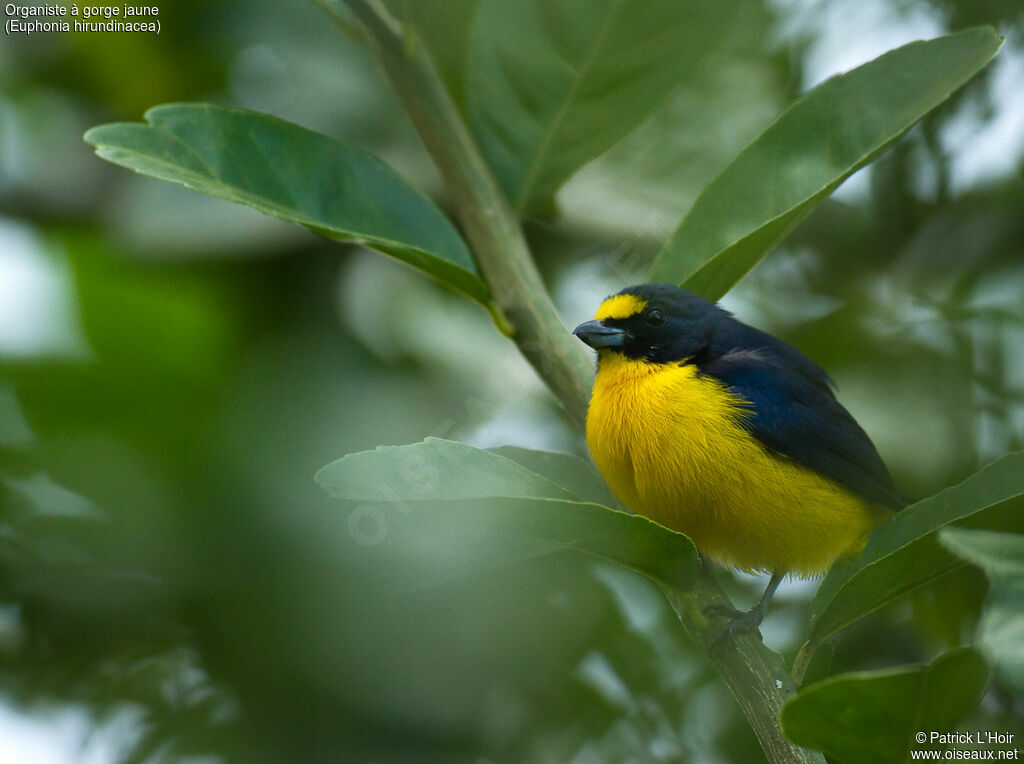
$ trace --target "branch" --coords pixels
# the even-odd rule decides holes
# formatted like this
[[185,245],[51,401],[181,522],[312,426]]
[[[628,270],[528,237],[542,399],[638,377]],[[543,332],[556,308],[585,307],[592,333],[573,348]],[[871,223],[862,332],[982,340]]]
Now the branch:
[[[513,338],[521,351],[580,427],[584,424],[592,376],[592,362],[562,324],[548,296],[521,231],[518,220],[496,182],[438,74],[424,46],[403,32],[372,0],[345,0],[349,14],[336,4],[337,0],[315,0],[343,29],[356,28],[384,70],[438,168],[479,267],[501,312],[511,325]],[[730,602],[705,565],[692,592],[665,591],[685,630],[703,650],[733,692],[770,762],[824,762],[822,755],[795,746],[784,738],[778,720],[779,708],[795,690],[782,658],[762,644],[754,634],[742,634],[711,646],[721,627],[704,615],[709,604]]]
[[715,642],[728,616],[711,619],[706,615],[712,605],[729,602],[706,561],[702,561],[702,568],[693,589],[684,593],[667,587],[663,589],[683,628],[712,664],[729,687],[759,741],[768,761],[774,764],[824,764],[825,759],[820,753],[795,745],[784,737],[779,721],[779,713],[784,701],[796,693],[796,688],[782,656],[766,647],[755,632],[746,632]]
[[[439,170],[457,216],[482,273],[505,320],[495,316],[500,328],[507,333],[510,327],[517,346],[579,426],[585,421],[593,364],[579,342],[569,334],[555,310],[533,260],[516,217],[482,156],[436,70],[424,45],[413,39],[406,39],[391,19],[368,0],[347,0],[347,4],[358,30],[390,81]],[[315,0],[345,29],[351,20],[332,0]]]

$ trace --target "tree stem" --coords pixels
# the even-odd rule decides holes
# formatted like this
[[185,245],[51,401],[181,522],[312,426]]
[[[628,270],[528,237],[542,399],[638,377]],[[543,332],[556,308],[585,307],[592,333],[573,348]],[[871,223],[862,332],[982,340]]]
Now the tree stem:
[[[384,70],[440,172],[453,207],[483,275],[506,322],[500,329],[513,328],[517,346],[579,426],[584,423],[594,365],[581,344],[566,330],[551,301],[523,236],[517,217],[499,187],[434,66],[425,46],[410,35],[405,35],[385,13],[369,0],[347,0],[347,5],[370,50]],[[341,25],[349,22],[329,0],[316,0]]]
[[[355,26],[386,74],[438,168],[482,274],[520,350],[581,428],[584,423],[592,375],[592,361],[561,323],[533,261],[516,216],[486,164],[423,45],[403,30],[372,0],[344,0],[350,13],[346,13],[332,0],[314,0],[345,29]],[[822,755],[791,744],[782,734],[777,715],[786,698],[795,693],[792,680],[781,657],[763,644],[753,633],[739,634],[713,644],[722,624],[704,614],[712,603],[731,604],[705,564],[692,592],[664,589],[686,632],[704,652],[731,689],[770,762],[824,762]]]
[[755,632],[741,632],[720,640],[715,641],[728,618],[707,616],[711,605],[730,602],[712,573],[709,563],[703,560],[701,570],[693,589],[684,593],[663,586],[665,593],[686,632],[714,666],[729,687],[759,741],[768,761],[777,764],[796,762],[808,764],[824,764],[824,758],[820,753],[796,745],[785,739],[779,721],[779,713],[785,700],[797,692],[782,656],[766,647]]

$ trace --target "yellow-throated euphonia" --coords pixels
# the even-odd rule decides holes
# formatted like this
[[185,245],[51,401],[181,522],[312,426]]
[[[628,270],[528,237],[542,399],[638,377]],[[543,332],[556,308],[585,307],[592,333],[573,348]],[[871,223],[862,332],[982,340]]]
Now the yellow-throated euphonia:
[[868,533],[892,511],[906,504],[869,437],[834,396],[830,377],[817,365],[787,343],[739,321],[718,305],[671,284],[643,284],[626,288],[603,301],[593,320],[576,327],[574,334],[598,352],[597,374],[587,415],[586,438],[595,463],[612,489],[630,509],[689,536],[706,557],[747,572],[772,572],[772,580],[758,604],[745,615],[744,626],[756,627],[784,575],[812,576],[824,573],[837,559],[863,549]]

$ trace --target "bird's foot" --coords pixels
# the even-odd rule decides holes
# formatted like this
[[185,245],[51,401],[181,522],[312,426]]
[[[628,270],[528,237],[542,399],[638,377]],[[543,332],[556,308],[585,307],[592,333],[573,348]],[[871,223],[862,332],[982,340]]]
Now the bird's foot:
[[760,606],[760,604],[746,611],[740,611],[726,603],[713,603],[705,608],[704,612],[709,615],[713,614],[729,616],[729,620],[719,631],[709,644],[709,652],[717,649],[725,640],[743,632],[754,632],[761,638],[759,627],[764,617],[766,608]]
[[753,631],[757,633],[759,639],[763,639],[758,628],[762,622],[770,602],[785,573],[777,571],[772,574],[770,581],[760,599],[749,611],[739,611],[729,604],[722,602],[711,603],[703,610],[707,614],[715,613],[728,616],[730,619],[709,644],[709,651],[715,650],[724,640],[744,631]]

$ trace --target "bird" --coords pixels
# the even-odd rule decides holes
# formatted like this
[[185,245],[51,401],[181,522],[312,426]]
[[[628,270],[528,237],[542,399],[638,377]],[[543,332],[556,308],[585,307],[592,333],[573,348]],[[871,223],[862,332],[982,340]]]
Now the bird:
[[788,575],[807,579],[825,574],[837,560],[854,555],[864,547],[869,532],[910,501],[897,487],[869,436],[835,397],[834,384],[824,370],[791,345],[738,319],[717,304],[673,284],[646,283],[627,287],[602,302],[593,319],[577,326],[572,334],[597,351],[597,371],[586,416],[586,442],[596,466],[614,493],[632,511],[688,536],[703,556],[723,566],[751,573],[771,573],[771,579],[759,601],[748,611],[729,610],[732,618],[724,632],[758,628],[778,585]]

